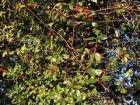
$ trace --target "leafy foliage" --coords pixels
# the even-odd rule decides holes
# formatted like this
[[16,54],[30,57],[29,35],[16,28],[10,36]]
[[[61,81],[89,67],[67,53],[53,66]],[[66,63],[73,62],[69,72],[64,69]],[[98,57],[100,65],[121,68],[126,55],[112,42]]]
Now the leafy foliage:
[[[93,105],[112,104],[121,102],[124,103],[131,104],[134,103],[126,100],[132,92],[134,87],[135,81],[140,75],[138,75],[139,71],[138,44],[139,38],[138,38],[140,22],[138,13],[140,12],[139,5],[135,2],[122,0],[117,0],[117,3],[112,0],[107,1],[105,0],[66,0],[19,0],[15,1],[7,0],[2,0],[2,9],[0,12],[1,25],[0,42],[0,55],[1,63],[0,70],[1,80],[8,82],[7,89],[0,94],[5,94],[11,99],[11,104],[16,105],[22,104],[23,105],[50,105],[54,104],[59,105],[87,105],[92,103]],[[108,99],[111,101],[106,101]]]

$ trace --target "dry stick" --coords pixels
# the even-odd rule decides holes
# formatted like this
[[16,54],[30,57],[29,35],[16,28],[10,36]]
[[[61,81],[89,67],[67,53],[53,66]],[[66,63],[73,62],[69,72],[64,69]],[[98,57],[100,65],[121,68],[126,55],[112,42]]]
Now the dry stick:
[[68,48],[74,52],[74,49],[72,45],[66,41],[66,39],[60,34],[53,29],[52,29],[45,25],[43,21],[30,9],[29,9],[28,5],[23,1],[25,0],[20,0],[20,1],[24,6],[25,4],[25,7],[37,20],[47,29],[54,32],[55,34],[60,36],[66,44]]
[[72,32],[73,36],[72,39],[72,43],[73,45],[75,34],[75,26],[73,26],[73,30]]

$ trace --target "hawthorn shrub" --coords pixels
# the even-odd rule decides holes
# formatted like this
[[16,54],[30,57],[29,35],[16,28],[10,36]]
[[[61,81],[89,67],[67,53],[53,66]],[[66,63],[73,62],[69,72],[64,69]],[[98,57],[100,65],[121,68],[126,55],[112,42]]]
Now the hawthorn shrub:
[[115,105],[120,103],[123,105],[137,105],[138,103],[134,100],[132,95],[136,89],[135,88],[136,80],[140,77],[139,66],[139,46],[140,6],[139,1],[123,0],[49,0],[2,0],[0,15],[1,22],[0,43],[0,79],[1,89],[0,87],[1,104],[4,105],[10,104],[11,105]]

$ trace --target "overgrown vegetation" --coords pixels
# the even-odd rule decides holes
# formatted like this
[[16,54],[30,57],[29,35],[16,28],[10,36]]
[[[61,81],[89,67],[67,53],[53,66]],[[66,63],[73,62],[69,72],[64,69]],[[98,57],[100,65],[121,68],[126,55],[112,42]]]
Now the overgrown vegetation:
[[138,1],[122,0],[44,0],[2,0],[0,15],[1,22],[0,43],[0,70],[1,86],[0,93],[1,99],[0,104],[2,105],[6,104],[15,105],[113,105],[121,103],[123,105],[137,105],[136,101],[134,101],[132,95],[136,89],[134,88],[137,80],[140,76],[139,65],[139,44],[140,10],[140,5]]

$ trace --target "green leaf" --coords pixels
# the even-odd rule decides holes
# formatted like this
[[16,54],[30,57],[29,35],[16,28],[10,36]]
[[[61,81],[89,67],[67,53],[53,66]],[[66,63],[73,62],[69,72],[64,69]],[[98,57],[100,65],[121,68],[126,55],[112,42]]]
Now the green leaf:
[[101,35],[100,34],[98,38],[101,40],[106,40],[107,38],[107,36],[106,36],[102,34]]
[[92,53],[90,56],[89,62],[92,63],[94,60],[94,55]]
[[86,84],[96,83],[95,82],[97,81],[93,78],[91,78],[86,80],[85,79]]
[[69,4],[69,9],[73,10],[73,4]]
[[52,20],[57,20],[58,16],[58,14],[56,13],[52,16]]
[[116,10],[117,15],[120,16],[125,13],[125,9],[120,9]]
[[97,95],[98,92],[97,91],[95,87],[91,92],[91,93],[93,96]]
[[87,45],[92,45],[97,42],[91,41],[87,43],[89,44]]
[[95,37],[87,37],[89,38],[85,38],[85,40],[90,41],[96,39]]
[[65,16],[61,16],[60,19],[62,22],[66,22],[66,17]]
[[82,18],[83,14],[84,13],[79,12],[81,13],[77,13],[76,16],[76,18],[79,18],[77,19]]
[[106,76],[104,75],[100,78],[104,81],[109,81],[113,78],[110,76]]
[[125,25],[123,23],[121,26],[121,30],[126,31],[127,29]]
[[102,32],[100,30],[96,29],[95,31],[95,35],[97,35],[97,36]]
[[93,16],[97,14],[93,11],[92,10],[89,14],[89,16]]
[[102,71],[103,70],[98,69],[94,69],[90,68],[90,70],[89,68],[87,72],[89,73],[89,74],[94,76],[95,75],[99,75],[97,76],[101,75]]
[[86,71],[91,75],[95,75],[94,70],[95,69],[90,68]]

